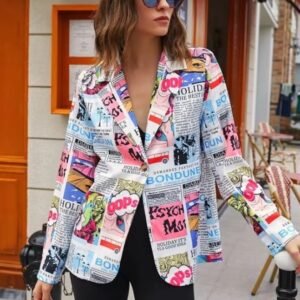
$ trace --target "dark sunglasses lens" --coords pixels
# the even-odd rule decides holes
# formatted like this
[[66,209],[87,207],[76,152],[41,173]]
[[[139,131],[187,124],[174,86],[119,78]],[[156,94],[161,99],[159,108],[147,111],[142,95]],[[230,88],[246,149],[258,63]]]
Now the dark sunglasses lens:
[[[158,4],[159,0],[144,0],[144,2],[145,6],[146,6],[150,8],[155,8]],[[183,0],[167,0],[168,5],[173,8],[177,7],[182,1]]]
[[176,7],[176,6],[178,2],[179,1],[173,0],[167,0],[168,5],[172,8]]
[[144,0],[145,7],[146,6],[150,8],[154,8],[158,5],[158,1],[160,0]]

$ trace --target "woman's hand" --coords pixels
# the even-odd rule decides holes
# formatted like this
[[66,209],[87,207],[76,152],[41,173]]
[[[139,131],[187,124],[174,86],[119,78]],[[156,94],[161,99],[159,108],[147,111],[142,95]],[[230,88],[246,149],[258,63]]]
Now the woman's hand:
[[53,285],[48,284],[38,280],[33,291],[33,299],[36,300],[52,300],[51,293],[51,291],[53,287]]
[[300,235],[298,235],[298,236],[289,241],[285,247],[286,250],[295,261],[297,265],[298,266],[296,271],[299,272],[300,272]]

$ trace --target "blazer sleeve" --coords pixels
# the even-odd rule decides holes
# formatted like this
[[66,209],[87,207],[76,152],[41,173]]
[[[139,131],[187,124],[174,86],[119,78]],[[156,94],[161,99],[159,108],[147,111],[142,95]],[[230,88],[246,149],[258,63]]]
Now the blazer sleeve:
[[205,55],[206,65],[206,86],[201,117],[201,145],[203,156],[210,164],[222,198],[228,201],[228,204],[240,212],[258,236],[267,247],[269,251],[273,256],[280,251],[292,239],[299,234],[289,220],[280,215],[275,205],[271,199],[266,196],[263,189],[259,184],[255,182],[251,169],[245,160],[241,157],[240,145],[234,121],[227,89],[221,69],[213,53],[208,50]]
[[79,76],[76,87],[76,91],[73,98],[71,111],[69,115],[63,150],[61,156],[52,203],[49,212],[47,226],[46,237],[43,249],[43,254],[41,263],[37,278],[42,281],[49,284],[55,284],[60,281],[65,265],[72,235],[77,220],[80,216],[82,204],[85,200],[85,196],[94,180],[94,173],[98,158],[93,149],[93,141],[95,133],[84,99],[82,89],[82,82],[84,75],[83,71]]

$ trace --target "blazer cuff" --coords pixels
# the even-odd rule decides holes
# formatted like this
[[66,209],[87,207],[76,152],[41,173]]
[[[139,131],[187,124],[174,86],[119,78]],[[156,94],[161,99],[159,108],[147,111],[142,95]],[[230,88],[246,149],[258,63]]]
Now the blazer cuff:
[[282,250],[287,244],[290,241],[300,234],[299,233],[295,228],[292,222],[284,217],[280,216],[265,228],[266,233],[268,234],[272,241],[278,245],[277,249],[270,254],[275,255]]
[[37,279],[45,283],[52,285],[54,285],[60,282],[61,280],[62,274],[51,274],[40,269],[37,275]]

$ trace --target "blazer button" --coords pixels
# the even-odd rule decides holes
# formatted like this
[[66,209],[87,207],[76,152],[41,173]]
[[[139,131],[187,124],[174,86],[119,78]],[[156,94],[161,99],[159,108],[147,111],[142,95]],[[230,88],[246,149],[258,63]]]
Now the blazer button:
[[148,170],[148,167],[146,163],[145,162],[141,165],[140,169],[144,172]]

